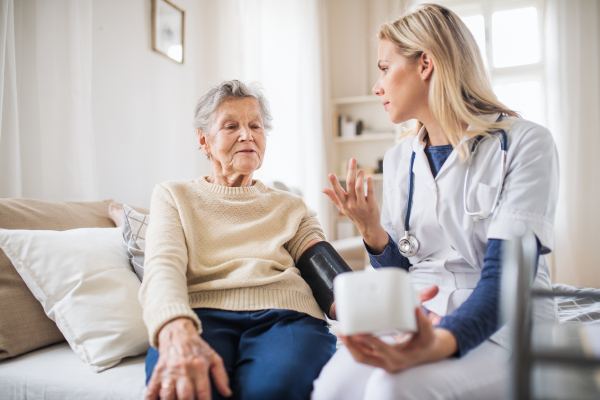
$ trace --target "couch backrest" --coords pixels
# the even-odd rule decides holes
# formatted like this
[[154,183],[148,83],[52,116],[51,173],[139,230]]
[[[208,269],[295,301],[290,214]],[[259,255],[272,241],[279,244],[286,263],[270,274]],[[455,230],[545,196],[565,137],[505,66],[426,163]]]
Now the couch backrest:
[[[46,316],[42,307],[29,290],[5,254],[0,249],[0,360],[17,355],[64,340],[55,323]],[[115,227],[114,222],[109,218],[108,207],[112,200],[100,202],[52,202],[22,198],[0,199],[0,229],[55,230],[61,231],[71,229],[95,227]]]

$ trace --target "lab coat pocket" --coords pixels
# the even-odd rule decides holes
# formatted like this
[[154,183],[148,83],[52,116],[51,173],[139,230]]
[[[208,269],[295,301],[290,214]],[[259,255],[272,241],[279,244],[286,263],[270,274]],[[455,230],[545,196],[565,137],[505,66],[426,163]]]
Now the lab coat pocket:
[[493,187],[489,185],[482,183],[478,183],[476,192],[476,196],[477,204],[475,210],[480,211],[482,210],[488,213],[490,212],[493,206],[493,202],[495,198],[497,187]]

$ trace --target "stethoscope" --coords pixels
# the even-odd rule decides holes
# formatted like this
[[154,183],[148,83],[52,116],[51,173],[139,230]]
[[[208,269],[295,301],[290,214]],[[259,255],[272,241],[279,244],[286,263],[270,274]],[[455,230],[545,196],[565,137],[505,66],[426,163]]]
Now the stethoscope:
[[[501,165],[499,182],[492,208],[489,212],[482,210],[475,212],[469,211],[467,203],[468,182],[470,169],[472,162],[480,142],[487,137],[480,135],[475,137],[468,163],[464,184],[463,193],[463,200],[464,210],[466,214],[472,216],[475,222],[489,218],[494,212],[497,206],[504,182],[504,178],[506,165],[507,143],[507,136],[505,130],[499,130],[502,139],[495,135],[488,136],[495,138],[499,141],[501,152]],[[414,175],[413,168],[415,157],[415,152],[413,151],[411,156],[409,182],[409,191],[405,219],[405,232],[398,244],[399,251],[405,257],[410,257],[415,255],[419,249],[420,244],[416,237],[409,234],[409,223],[412,205]]]

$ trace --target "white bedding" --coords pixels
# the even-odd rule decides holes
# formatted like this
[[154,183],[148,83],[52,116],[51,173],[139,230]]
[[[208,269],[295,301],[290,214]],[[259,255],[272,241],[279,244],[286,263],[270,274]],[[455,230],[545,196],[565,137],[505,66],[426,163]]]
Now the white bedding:
[[132,399],[139,400],[143,398],[145,387],[145,375],[144,364],[145,356],[126,358],[118,365],[101,373],[95,373],[82,361],[81,361],[65,341],[58,344],[50,346],[10,359],[0,362],[0,400],[34,399],[55,400],[69,400]]
[[[600,301],[587,297],[578,296],[576,297],[556,297],[556,301],[558,309],[560,323],[571,324],[590,324],[600,320]],[[561,284],[553,284],[553,291],[558,293],[566,291],[578,293],[583,291],[594,292],[600,295],[600,289],[577,287]]]

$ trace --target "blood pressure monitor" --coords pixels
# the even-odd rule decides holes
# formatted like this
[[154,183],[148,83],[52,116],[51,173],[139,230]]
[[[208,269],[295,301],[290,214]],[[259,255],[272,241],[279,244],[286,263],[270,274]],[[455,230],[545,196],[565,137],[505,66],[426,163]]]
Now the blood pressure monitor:
[[417,326],[415,310],[419,303],[418,299],[412,285],[410,277],[406,271],[400,268],[388,267],[372,271],[361,271],[341,274],[335,277],[333,284],[337,318],[340,323],[340,330],[343,335],[350,335],[367,333],[381,335],[416,332]]

